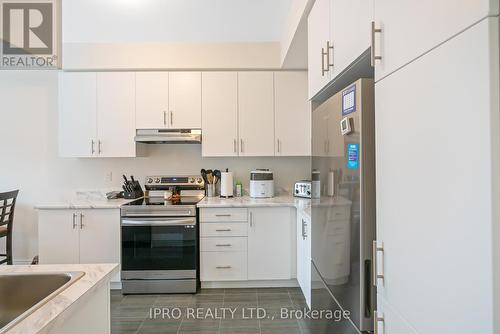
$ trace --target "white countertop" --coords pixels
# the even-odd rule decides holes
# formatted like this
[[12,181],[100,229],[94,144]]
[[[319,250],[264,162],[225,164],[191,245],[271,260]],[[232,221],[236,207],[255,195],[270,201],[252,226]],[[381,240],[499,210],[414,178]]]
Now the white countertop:
[[5,334],[21,334],[50,333],[53,321],[64,321],[64,318],[71,316],[68,312],[63,312],[73,304],[93,290],[101,283],[106,282],[118,269],[118,264],[70,264],[66,265],[52,265],[16,266],[0,266],[0,275],[7,273],[36,273],[71,272],[80,271],[86,274],[39,308],[12,328],[7,330]]
[[118,209],[123,205],[135,200],[133,199],[126,199],[120,198],[122,199],[104,200],[106,199],[92,200],[91,199],[85,200],[72,200],[57,202],[37,204],[34,209],[46,209],[48,210],[59,209]]

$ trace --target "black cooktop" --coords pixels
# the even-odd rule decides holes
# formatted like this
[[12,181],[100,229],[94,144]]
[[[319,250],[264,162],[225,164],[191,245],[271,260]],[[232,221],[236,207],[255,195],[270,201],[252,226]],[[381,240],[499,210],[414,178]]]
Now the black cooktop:
[[123,206],[160,206],[183,205],[196,205],[204,197],[196,196],[181,196],[179,200],[175,201],[165,199],[161,197],[151,197],[141,198],[128,203]]

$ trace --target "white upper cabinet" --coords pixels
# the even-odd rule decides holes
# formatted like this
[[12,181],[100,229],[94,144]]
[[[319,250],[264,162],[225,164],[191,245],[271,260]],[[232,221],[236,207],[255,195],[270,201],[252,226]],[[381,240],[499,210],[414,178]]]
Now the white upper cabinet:
[[239,72],[238,77],[239,125],[239,152],[240,156],[274,156],[274,95],[273,72]]
[[382,58],[375,61],[375,79],[378,80],[382,78],[432,49],[488,15],[499,15],[499,0],[443,0],[439,1],[429,0],[417,0],[405,1],[403,5],[396,6],[392,0],[376,0],[374,10],[375,27],[382,30],[376,34],[374,52]]
[[250,208],[249,213],[248,242],[248,280],[260,280],[291,279],[292,273],[292,258],[292,237],[295,235],[292,233],[291,208]]
[[310,103],[307,97],[307,76],[306,72],[275,72],[274,77],[274,87],[275,91],[274,95],[275,109],[275,155],[280,156],[309,156],[311,152],[311,118]]
[[238,74],[235,72],[206,72],[202,74],[202,121],[203,127],[202,156],[238,156]]
[[327,53],[332,50],[327,48],[327,43],[330,43],[330,4],[331,0],[316,0],[308,16],[308,64],[309,98],[311,98],[323,88],[330,80],[330,74],[328,71],[327,60]]
[[169,107],[169,72],[136,72],[136,129],[155,129],[166,128],[167,124]]
[[331,79],[335,78],[339,74],[365,51],[370,47],[370,36],[371,22],[373,15],[373,0],[331,0],[331,9],[330,34],[333,46],[333,52],[332,59],[333,65]]
[[201,129],[201,123],[202,114],[201,110],[202,106],[201,99],[202,93],[201,72],[171,72],[169,75],[169,83],[168,87],[169,91],[169,112],[167,122],[169,128],[178,129]]
[[63,157],[91,157],[96,154],[97,136],[96,105],[97,105],[96,90],[96,73],[61,72],[59,76],[59,89],[60,93],[59,110],[59,155]]
[[97,74],[97,118],[98,138],[97,151],[100,157],[136,157],[136,145],[134,140],[135,130],[135,73],[131,72],[102,72]]

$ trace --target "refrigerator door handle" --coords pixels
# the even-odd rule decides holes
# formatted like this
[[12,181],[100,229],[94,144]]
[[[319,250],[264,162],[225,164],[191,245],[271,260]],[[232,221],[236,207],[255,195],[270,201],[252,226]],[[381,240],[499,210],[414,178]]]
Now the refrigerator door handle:
[[[372,252],[372,270],[373,284],[376,288],[379,279],[381,279],[383,284],[385,278],[383,273],[379,274],[379,269],[377,263],[377,258],[378,252],[384,252],[384,247],[382,242],[380,247],[378,245],[376,240],[374,240],[372,246],[373,247]],[[383,265],[382,268],[383,270]]]

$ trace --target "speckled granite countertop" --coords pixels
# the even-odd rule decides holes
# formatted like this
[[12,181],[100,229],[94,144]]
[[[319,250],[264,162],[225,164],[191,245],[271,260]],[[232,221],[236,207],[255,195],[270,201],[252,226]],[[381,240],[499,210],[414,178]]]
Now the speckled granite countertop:
[[54,325],[71,316],[71,312],[64,312],[72,305],[92,291],[100,285],[108,280],[118,271],[118,264],[69,264],[67,265],[40,265],[28,266],[24,265],[20,266],[0,266],[0,275],[12,273],[39,273],[72,272],[84,272],[83,276],[53,298],[32,313],[13,327],[4,332],[7,334],[21,334],[50,333]]
[[94,200],[71,200],[59,202],[48,203],[44,203],[36,205],[35,209],[49,210],[62,209],[118,209],[123,205],[134,200],[132,199],[125,199],[121,199],[105,200],[106,199]]

